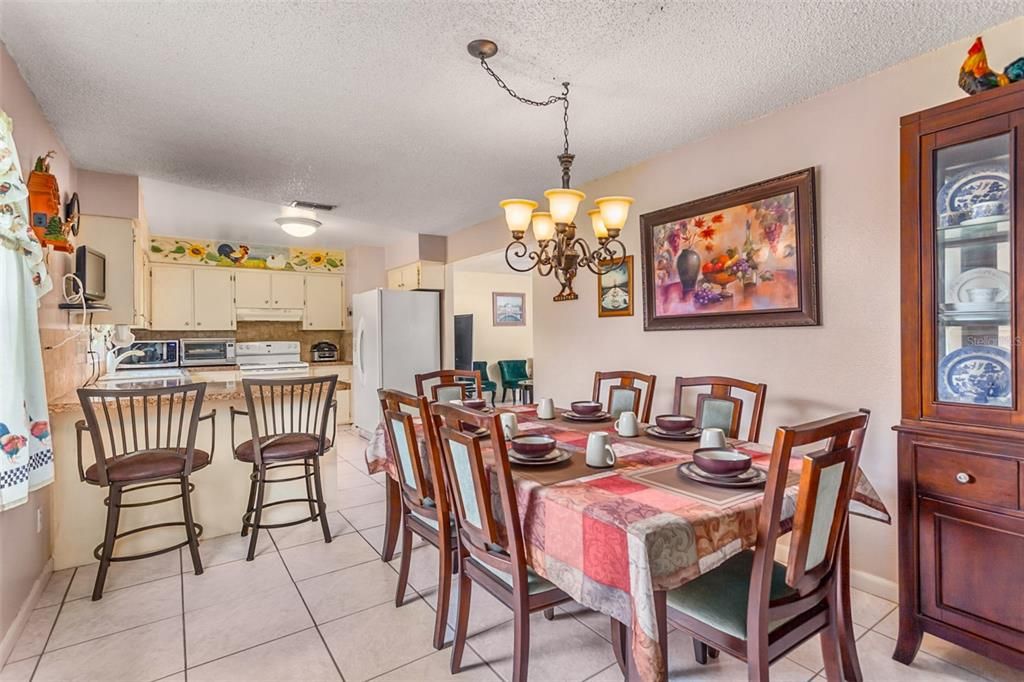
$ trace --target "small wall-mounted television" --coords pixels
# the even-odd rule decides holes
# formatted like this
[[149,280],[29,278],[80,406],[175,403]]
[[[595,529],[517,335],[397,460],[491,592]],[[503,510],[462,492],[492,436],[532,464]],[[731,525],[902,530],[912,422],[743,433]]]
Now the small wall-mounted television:
[[83,296],[86,301],[102,301],[106,295],[106,259],[105,255],[86,246],[80,246],[76,248],[75,267],[75,274],[84,287]]

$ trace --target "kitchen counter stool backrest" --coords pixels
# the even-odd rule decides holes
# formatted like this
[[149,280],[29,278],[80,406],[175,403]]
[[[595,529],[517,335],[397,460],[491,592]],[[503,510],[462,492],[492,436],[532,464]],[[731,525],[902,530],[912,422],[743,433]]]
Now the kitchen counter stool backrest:
[[481,378],[479,372],[471,370],[443,369],[435,371],[416,375],[415,379],[417,395],[426,396],[433,402],[449,402],[453,400],[464,400],[467,396],[467,389],[473,388],[475,398],[481,396]]
[[721,428],[729,438],[738,438],[745,400],[733,394],[735,390],[743,391],[747,400],[752,400],[747,441],[758,442],[762,421],[767,385],[724,376],[703,376],[699,377],[676,377],[673,392],[673,414],[682,414],[684,393],[689,388],[705,388],[710,390],[696,395],[696,425],[703,428]]
[[607,410],[615,419],[625,411],[633,411],[642,422],[650,422],[653,397],[657,376],[628,370],[595,372],[592,401],[602,402],[602,393],[607,386]]

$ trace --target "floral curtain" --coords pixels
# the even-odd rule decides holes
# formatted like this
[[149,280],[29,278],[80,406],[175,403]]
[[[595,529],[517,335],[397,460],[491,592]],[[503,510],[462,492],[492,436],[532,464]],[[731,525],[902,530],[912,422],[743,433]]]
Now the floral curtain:
[[38,299],[53,287],[43,261],[43,249],[29,230],[27,193],[13,138],[13,123],[4,111],[0,111],[0,512],[26,502],[29,492],[53,482],[53,460],[37,313]]

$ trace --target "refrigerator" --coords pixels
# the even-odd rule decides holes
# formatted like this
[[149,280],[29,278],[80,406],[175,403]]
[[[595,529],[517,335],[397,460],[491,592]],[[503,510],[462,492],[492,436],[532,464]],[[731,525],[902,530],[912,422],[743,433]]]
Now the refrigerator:
[[369,437],[375,430],[382,416],[376,390],[383,387],[415,393],[415,374],[439,370],[441,358],[440,293],[432,291],[404,291],[375,289],[353,295],[353,376],[352,383],[353,423],[363,436]]

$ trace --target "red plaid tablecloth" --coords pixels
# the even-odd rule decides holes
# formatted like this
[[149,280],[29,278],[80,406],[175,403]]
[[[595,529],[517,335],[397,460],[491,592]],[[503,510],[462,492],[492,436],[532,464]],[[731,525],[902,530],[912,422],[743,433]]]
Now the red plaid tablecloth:
[[[582,604],[632,626],[632,654],[643,679],[664,679],[665,669],[658,646],[654,591],[673,589],[714,568],[733,555],[755,544],[762,495],[745,495],[736,503],[721,503],[658,486],[637,478],[638,474],[691,459],[685,452],[611,435],[620,467],[558,483],[541,484],[513,470],[529,566]],[[565,448],[584,451],[589,432],[562,420],[538,420],[532,405],[509,408],[518,414],[520,432],[551,434]],[[859,472],[851,512],[888,523],[891,519],[884,505],[863,473]],[[384,471],[396,476],[387,439],[380,425],[365,452],[369,473]],[[767,467],[770,448],[753,443],[738,445]],[[795,508],[797,484],[787,489],[783,517],[791,517]],[[802,459],[794,457],[790,468],[799,472]]]

